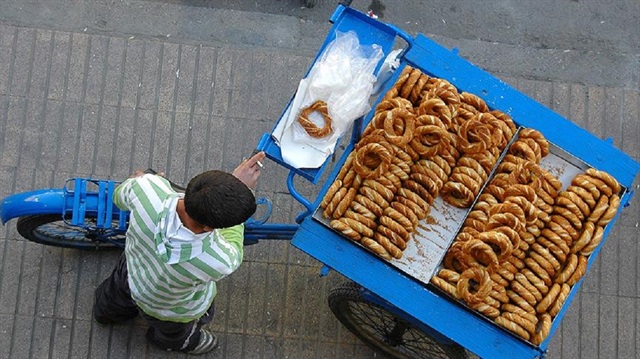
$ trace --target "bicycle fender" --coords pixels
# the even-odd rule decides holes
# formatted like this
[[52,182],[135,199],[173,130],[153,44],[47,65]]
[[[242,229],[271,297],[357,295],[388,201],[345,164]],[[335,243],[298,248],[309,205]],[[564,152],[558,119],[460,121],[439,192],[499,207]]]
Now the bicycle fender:
[[14,218],[31,215],[46,214],[62,214],[65,207],[65,195],[63,189],[43,189],[38,190],[14,194],[4,198],[0,204],[0,218],[3,224]]

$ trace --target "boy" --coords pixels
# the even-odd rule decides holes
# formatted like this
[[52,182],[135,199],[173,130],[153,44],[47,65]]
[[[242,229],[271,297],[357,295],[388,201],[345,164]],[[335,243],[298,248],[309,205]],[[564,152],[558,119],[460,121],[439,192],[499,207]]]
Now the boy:
[[119,208],[131,211],[125,250],[111,275],[96,289],[93,312],[94,320],[101,325],[123,323],[141,313],[148,324],[147,340],[165,350],[197,354],[207,353],[217,347],[217,338],[202,326],[212,320],[214,299],[217,291],[216,282],[235,271],[243,260],[243,224],[256,210],[254,191],[265,154],[261,152],[241,163],[231,174],[220,171],[209,171],[199,174],[190,181],[184,194],[176,193],[163,177],[139,172],[119,185],[114,192],[114,202]]

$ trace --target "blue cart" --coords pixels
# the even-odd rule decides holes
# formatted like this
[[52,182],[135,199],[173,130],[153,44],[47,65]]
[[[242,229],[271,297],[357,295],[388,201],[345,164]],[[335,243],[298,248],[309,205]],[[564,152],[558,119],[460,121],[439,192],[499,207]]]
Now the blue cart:
[[[289,170],[289,188],[293,196],[306,207],[306,211],[298,216],[299,225],[292,240],[293,245],[325,264],[324,270],[334,269],[352,281],[334,289],[329,299],[330,307],[344,325],[366,342],[395,357],[403,358],[424,357],[465,357],[471,352],[483,358],[539,358],[544,357],[550,338],[558,327],[569,303],[580,287],[581,281],[573,286],[564,305],[554,320],[548,336],[539,345],[535,345],[513,334],[443,293],[431,284],[419,281],[334,231],[313,215],[365,127],[372,119],[373,111],[354,122],[351,138],[342,155],[331,168],[332,161],[330,157],[318,168],[294,168],[284,160],[279,146],[270,133],[264,134],[257,148],[266,152],[268,157]],[[334,24],[316,59],[339,32],[355,31],[362,45],[378,44],[387,56],[401,41],[404,45],[399,58],[399,67],[386,84],[378,101],[397,79],[405,66],[415,67],[430,76],[447,80],[461,92],[476,94],[492,109],[498,109],[508,114],[517,125],[538,130],[551,142],[582,163],[612,175],[625,189],[629,189],[640,168],[639,164],[607,141],[603,141],[470,63],[421,34],[414,38],[394,26],[380,22],[341,3],[329,20]],[[293,176],[299,176],[321,187],[318,197],[311,202],[298,194],[293,185]],[[615,219],[630,200],[633,191],[624,190],[621,194],[621,204]],[[604,239],[589,258],[588,267],[592,266]],[[604,240],[610,232],[611,225],[606,225]]]

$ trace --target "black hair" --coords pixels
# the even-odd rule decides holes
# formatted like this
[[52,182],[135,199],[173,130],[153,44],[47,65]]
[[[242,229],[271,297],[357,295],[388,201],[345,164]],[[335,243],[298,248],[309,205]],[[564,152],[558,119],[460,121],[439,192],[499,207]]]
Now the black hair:
[[256,202],[252,191],[242,182],[230,173],[216,170],[210,170],[195,176],[189,183],[185,192],[184,200],[185,210],[190,217],[202,225],[214,228],[227,228],[244,222],[251,217],[256,210]]

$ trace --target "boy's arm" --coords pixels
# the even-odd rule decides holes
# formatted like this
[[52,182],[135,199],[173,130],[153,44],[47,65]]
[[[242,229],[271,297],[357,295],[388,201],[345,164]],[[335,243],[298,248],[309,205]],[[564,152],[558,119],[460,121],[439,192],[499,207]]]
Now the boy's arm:
[[244,224],[240,224],[235,226],[227,228],[219,229],[218,232],[222,239],[234,249],[233,251],[235,258],[231,258],[233,262],[231,266],[233,272],[237,269],[241,263],[243,259],[244,237]]
[[116,206],[122,210],[131,210],[131,203],[129,193],[130,195],[132,185],[135,179],[135,176],[124,181],[114,189],[113,201]]

